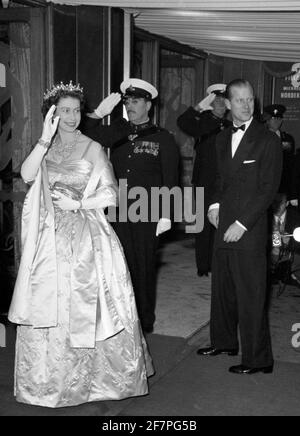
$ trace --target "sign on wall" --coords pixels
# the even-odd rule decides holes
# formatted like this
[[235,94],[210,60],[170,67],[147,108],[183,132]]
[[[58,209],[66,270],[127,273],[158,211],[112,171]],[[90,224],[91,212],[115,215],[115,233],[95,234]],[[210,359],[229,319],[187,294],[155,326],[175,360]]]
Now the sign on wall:
[[275,79],[274,103],[283,105],[286,107],[286,111],[284,115],[284,123],[282,129],[293,136],[295,140],[296,147],[300,149],[300,88],[295,88],[292,84],[292,74],[291,74],[284,77]]

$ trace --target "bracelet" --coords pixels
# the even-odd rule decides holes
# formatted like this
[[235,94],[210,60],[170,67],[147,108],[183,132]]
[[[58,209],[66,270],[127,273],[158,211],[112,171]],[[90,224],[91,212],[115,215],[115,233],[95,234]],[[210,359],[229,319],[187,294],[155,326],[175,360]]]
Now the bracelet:
[[82,208],[82,201],[81,200],[77,200],[79,203],[79,207],[72,212],[77,213],[79,210],[80,209]]
[[41,138],[38,140],[38,144],[42,146],[46,149],[48,149],[48,148],[50,145],[50,141],[46,141]]

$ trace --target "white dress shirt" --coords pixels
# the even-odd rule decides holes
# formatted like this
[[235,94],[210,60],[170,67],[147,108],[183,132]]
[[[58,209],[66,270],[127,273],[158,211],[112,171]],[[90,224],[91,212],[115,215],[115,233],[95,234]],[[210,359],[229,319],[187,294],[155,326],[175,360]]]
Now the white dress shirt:
[[[231,146],[232,156],[233,158],[243,137],[245,133],[249,127],[253,119],[253,117],[251,117],[251,119],[243,124],[245,124],[245,129],[243,130],[239,129],[237,132],[232,134],[232,139]],[[233,125],[235,127],[239,127],[234,124]]]

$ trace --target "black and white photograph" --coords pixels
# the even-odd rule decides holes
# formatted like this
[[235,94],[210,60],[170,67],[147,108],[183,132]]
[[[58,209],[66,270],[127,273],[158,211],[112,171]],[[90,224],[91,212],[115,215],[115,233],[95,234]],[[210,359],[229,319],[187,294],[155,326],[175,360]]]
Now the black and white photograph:
[[300,416],[300,0],[209,0],[0,0],[0,416],[93,416],[96,430],[128,433],[174,431],[197,433],[202,429],[202,416]]

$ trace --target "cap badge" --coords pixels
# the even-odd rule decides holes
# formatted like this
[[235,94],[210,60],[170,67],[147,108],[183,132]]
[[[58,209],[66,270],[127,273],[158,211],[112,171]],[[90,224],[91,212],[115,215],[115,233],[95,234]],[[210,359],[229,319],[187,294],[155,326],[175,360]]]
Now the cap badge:
[[135,140],[138,136],[138,134],[130,134],[128,137],[128,138],[130,141],[134,141],[134,138]]

